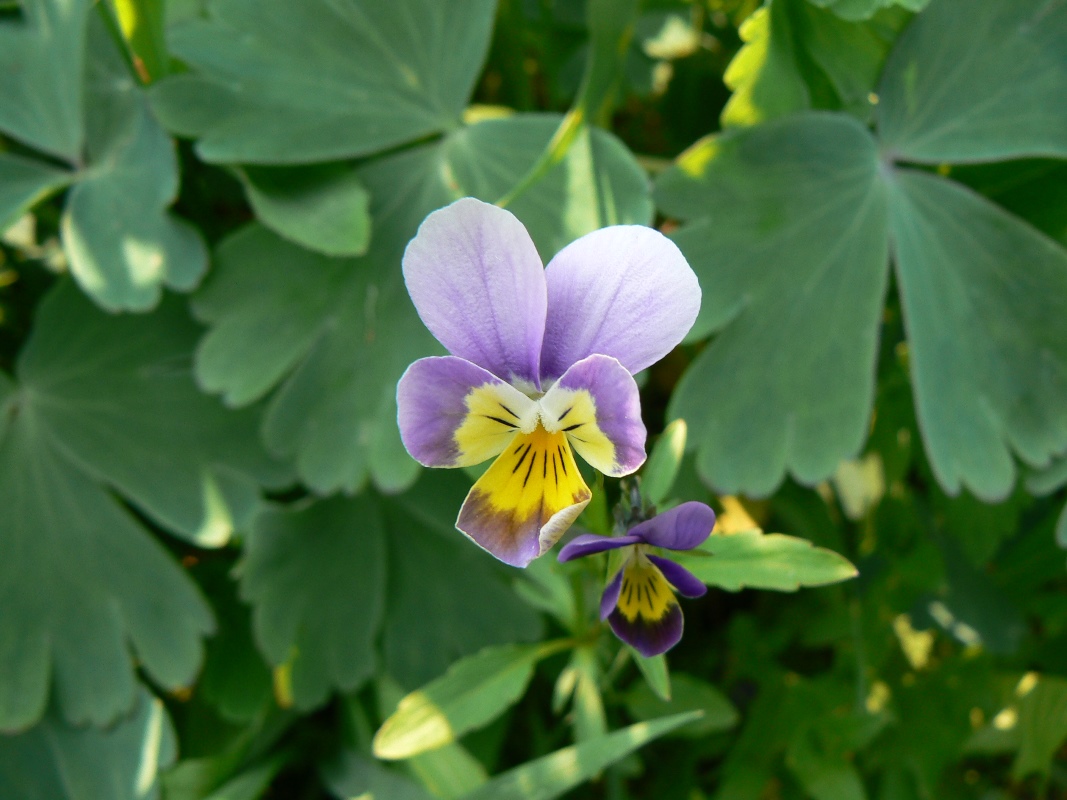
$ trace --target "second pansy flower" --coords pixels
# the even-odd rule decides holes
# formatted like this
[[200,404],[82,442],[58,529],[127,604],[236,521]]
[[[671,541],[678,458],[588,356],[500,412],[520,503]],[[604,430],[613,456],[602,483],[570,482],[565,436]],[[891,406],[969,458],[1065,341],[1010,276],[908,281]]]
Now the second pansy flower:
[[525,227],[508,211],[467,197],[429,215],[404,253],[403,268],[406,285],[422,321],[452,355],[420,359],[410,366],[398,384],[398,419],[403,443],[415,459],[429,467],[463,467],[498,457],[472,488],[460,511],[456,527],[503,562],[522,567],[552,547],[592,497],[574,462],[572,449],[596,469],[615,478],[635,472],[645,460],[645,428],[641,419],[639,393],[632,374],[652,365],[677,345],[693,325],[701,304],[699,282],[676,246],[656,230],[641,226],[614,226],[591,232],[561,250],[545,268]]

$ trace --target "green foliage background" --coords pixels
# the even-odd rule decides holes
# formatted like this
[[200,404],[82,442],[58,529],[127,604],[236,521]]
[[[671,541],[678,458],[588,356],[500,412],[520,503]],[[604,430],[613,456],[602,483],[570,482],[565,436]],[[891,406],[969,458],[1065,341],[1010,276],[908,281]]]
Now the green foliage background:
[[[167,0],[0,0],[0,420],[0,796],[6,800],[535,799],[881,800],[1067,797],[1067,573],[1067,333],[1067,0]],[[640,660],[595,622],[598,569],[541,559],[523,573],[495,563],[452,528],[471,476],[422,470],[404,452],[396,427],[395,382],[410,361],[442,351],[418,320],[400,278],[401,252],[427,213],[466,195],[506,204],[527,226],[544,259],[587,231],[615,223],[656,224],[678,242],[701,280],[704,307],[688,341],[643,377],[643,407],[655,448],[643,479],[653,502],[711,501],[724,527],[686,564],[714,589],[686,605],[686,638],[666,659]],[[579,525],[605,533],[619,487],[600,483]]]

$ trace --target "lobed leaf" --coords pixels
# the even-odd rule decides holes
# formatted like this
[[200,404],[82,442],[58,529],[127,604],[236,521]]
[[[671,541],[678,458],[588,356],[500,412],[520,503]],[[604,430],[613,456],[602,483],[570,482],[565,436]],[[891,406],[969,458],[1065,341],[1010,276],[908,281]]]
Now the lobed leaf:
[[197,153],[207,162],[273,164],[307,163],[370,154],[455,127],[484,60],[490,37],[494,0],[456,0],[445,5],[433,0],[398,0],[384,4],[375,0],[305,0],[297,4],[282,0],[211,0],[206,18],[191,18],[169,31],[172,52],[195,68],[192,72],[163,80],[152,90],[155,108],[170,129],[183,136],[197,136]]
[[277,168],[249,167],[238,170],[249,201],[259,221],[281,236],[310,250],[332,256],[362,255],[368,248],[371,232],[369,209],[370,196],[352,169],[331,165],[317,165],[298,168]]
[[1057,0],[938,0],[914,20],[888,60],[879,91],[878,130],[885,147],[902,159],[924,163],[990,161],[1033,155],[1067,158],[1067,105],[1062,101],[1067,92],[1067,4]]
[[788,471],[807,484],[830,476],[841,459],[855,455],[866,437],[873,398],[878,325],[887,281],[888,231],[885,187],[880,179],[876,145],[861,124],[843,115],[809,113],[702,140],[687,151],[656,185],[657,201],[664,212],[687,221],[672,237],[688,258],[704,288],[702,309],[690,337],[695,339],[723,329],[693,363],[672,396],[668,416],[686,420],[701,474],[721,492],[771,493]]
[[158,772],[172,763],[176,755],[175,736],[162,702],[138,685],[136,704],[132,712],[110,728],[73,728],[51,713],[33,728],[19,735],[0,737],[0,796],[17,800],[153,800],[159,796]]
[[291,683],[291,700],[296,709],[307,710],[323,704],[332,689],[351,691],[375,672],[374,645],[383,612],[386,575],[385,531],[381,513],[371,497],[359,496],[351,498],[336,498],[292,508],[267,511],[259,517],[246,546],[247,558],[241,579],[242,594],[253,606],[255,639],[272,665],[286,669]]
[[7,153],[0,152],[0,233],[4,232],[27,210],[46,196],[66,186],[73,178],[72,174],[36,160]]
[[82,80],[85,61],[85,27],[91,4],[88,0],[39,0],[24,4],[24,20],[20,23],[0,21],[0,96],[5,99],[0,105],[0,130],[46,153],[75,163],[80,159],[84,136]]
[[152,680],[172,690],[190,683],[201,661],[200,637],[213,628],[212,615],[192,582],[156,540],[110,494],[116,490],[154,521],[203,546],[219,546],[259,508],[258,479],[271,483],[286,480],[286,472],[265,456],[255,437],[254,413],[230,414],[196,391],[187,369],[196,329],[178,304],[165,303],[150,317],[112,317],[99,312],[67,282],[61,282],[39,306],[33,334],[18,359],[17,382],[4,403],[7,430],[0,442],[0,493],[11,501],[0,505],[0,527],[6,552],[21,554],[0,566],[0,601],[7,610],[0,623],[0,669],[7,677],[0,687],[0,728],[8,730],[29,727],[42,715],[51,685],[60,714],[73,723],[105,724],[130,707],[134,700],[133,655]]
[[71,273],[86,292],[104,309],[145,311],[158,303],[163,285],[183,292],[195,287],[207,269],[207,253],[196,229],[166,212],[178,194],[178,166],[174,145],[152,115],[143,92],[128,71],[98,17],[89,25],[86,85],[86,155],[88,163],[69,194],[61,222],[64,247],[70,259]]
[[744,44],[725,71],[723,81],[733,92],[721,115],[721,124],[724,129],[758,124],[811,107],[810,90],[796,63],[795,46],[787,4],[790,0],[778,0],[778,2],[758,9],[740,26],[739,33]]
[[0,127],[30,146],[68,161],[74,170],[68,173],[46,163],[4,154],[0,159],[0,230],[44,195],[71,184],[61,221],[62,239],[72,275],[92,298],[106,310],[146,310],[158,304],[162,286],[185,291],[193,287],[207,270],[206,253],[197,231],[166,212],[178,192],[178,166],[172,143],[149,112],[146,99],[125,65],[98,14],[87,17],[88,4],[81,0],[44,0],[27,4],[27,24],[0,23],[0,94],[13,99],[0,110]]
[[543,632],[540,616],[520,599],[505,580],[515,573],[469,543],[454,527],[456,512],[470,487],[469,481],[455,471],[438,470],[425,473],[410,491],[402,495],[382,499],[389,536],[389,585],[381,648],[385,669],[410,691],[440,675],[456,660],[490,645],[538,640]]
[[[1063,414],[1063,399],[1067,394],[1067,251],[988,201],[953,182],[930,174],[901,170],[890,180],[892,230],[918,416],[928,455],[939,482],[952,495],[965,486],[987,502],[1005,498],[1016,479],[1013,452],[1032,466],[1043,466],[1067,447],[1067,419]],[[950,331],[979,331],[983,334],[961,337]]]
[[891,7],[895,5],[914,12],[922,11],[931,0],[807,0],[816,6],[828,9],[843,19],[852,21],[869,19],[880,10]]

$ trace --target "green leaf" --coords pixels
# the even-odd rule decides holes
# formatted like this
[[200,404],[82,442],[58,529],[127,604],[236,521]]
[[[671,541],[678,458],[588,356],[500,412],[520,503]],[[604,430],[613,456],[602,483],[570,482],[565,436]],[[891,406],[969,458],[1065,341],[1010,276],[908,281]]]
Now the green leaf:
[[665,702],[670,702],[672,695],[671,677],[665,655],[661,654],[653,657],[645,657],[630,647],[630,653],[639,669],[647,685],[656,696]]
[[294,460],[303,482],[318,493],[359,490],[370,476],[382,488],[397,489],[411,482],[419,468],[403,449],[396,427],[395,385],[406,366],[417,357],[434,352],[434,344],[412,308],[400,277],[399,260],[386,271],[380,260],[334,260],[299,248],[256,226],[250,226],[227,238],[216,253],[216,268],[204,290],[196,296],[195,313],[214,326],[199,345],[196,368],[201,385],[209,391],[221,391],[227,403],[241,406],[263,395],[283,378],[281,390],[269,401],[264,431],[266,443],[276,455]]
[[0,736],[0,796],[17,800],[152,800],[159,796],[157,772],[173,762],[176,751],[173,731],[162,703],[139,686],[136,705],[131,714],[108,729],[68,727],[56,714],[51,714],[27,732],[14,736]]
[[[484,767],[460,742],[452,742],[432,751],[413,756],[404,762],[404,767],[430,794],[443,800],[455,800],[485,784],[489,778]],[[377,679],[379,717],[388,717],[396,710],[404,695],[399,685],[390,676],[386,675]]]
[[70,259],[70,270],[79,283],[100,305],[109,310],[147,310],[158,303],[163,285],[179,291],[192,289],[208,267],[204,245],[193,227],[166,212],[178,193],[178,165],[173,143],[152,116],[145,97],[127,70],[101,22],[95,17],[90,27],[87,84],[87,147],[88,163],[69,195],[62,219],[63,243]]
[[[723,128],[738,127],[764,122],[806,109],[844,109],[866,122],[873,111],[872,96],[891,46],[908,16],[904,13],[882,13],[868,20],[875,11],[872,5],[868,13],[847,15],[841,14],[842,6],[827,10],[804,0],[774,0],[754,13],[741,27],[740,33],[745,43],[727,69],[724,80],[735,91],[722,113]],[[855,0],[859,3],[881,2],[891,6],[894,0]]]
[[668,424],[654,445],[642,473],[641,488],[648,501],[655,505],[663,503],[668,497],[680,469],[685,449],[687,434],[687,427],[684,419],[678,419]]
[[165,4],[154,0],[111,0],[123,36],[126,41],[135,70],[142,82],[147,83],[162,77],[169,72],[169,58],[165,38],[166,13],[164,8]]
[[35,435],[31,410],[20,410],[18,421],[0,449],[0,492],[18,501],[0,505],[0,522],[5,549],[22,554],[18,562],[8,562],[0,576],[0,600],[6,610],[0,630],[0,662],[5,679],[0,688],[0,729],[24,729],[41,718],[52,681],[63,716],[75,724],[108,722],[133,704],[135,685],[130,649],[148,673],[163,685],[174,689],[192,682],[201,659],[200,637],[212,629],[211,613],[196,589],[174,561],[103,489]]
[[552,169],[566,158],[575,141],[581,137],[588,138],[589,123],[594,122],[609,127],[616,92],[629,44],[633,36],[639,3],[635,0],[588,0],[585,11],[586,24],[589,34],[585,70],[572,107],[563,118],[536,160],[522,177],[510,187],[495,203],[503,208],[512,205],[516,199],[542,180]]
[[820,586],[854,578],[859,573],[846,558],[830,550],[813,546],[810,541],[776,533],[764,534],[756,529],[729,535],[714,534],[696,551],[704,556],[678,554],[675,559],[707,584],[733,592],[746,587],[784,591],[795,591],[802,586]]
[[754,125],[811,107],[810,90],[796,64],[794,39],[787,7],[788,0],[777,0],[753,13],[740,27],[739,32],[744,44],[727,68],[723,78],[726,85],[734,92],[722,112],[721,123],[724,128]]
[[0,105],[0,130],[38,149],[71,162],[79,162],[84,137],[82,79],[85,56],[85,25],[90,6],[89,0],[40,0],[23,4],[24,22],[0,21],[0,96],[5,100]]
[[928,163],[1000,160],[1030,155],[1067,156],[1067,103],[1067,5],[1049,0],[940,0],[916,18],[892,53],[883,76],[878,109],[879,132],[888,151],[903,159]]
[[46,196],[70,183],[73,177],[70,173],[60,170],[36,160],[0,152],[0,233],[7,230],[22,214]]
[[729,729],[737,725],[739,718],[738,712],[726,697],[714,686],[684,673],[676,673],[673,680],[673,696],[665,700],[644,683],[638,685],[625,695],[626,708],[633,717],[639,720],[648,720],[668,713],[673,714],[697,710],[702,712],[702,717],[676,731],[673,736],[689,738],[699,738]]
[[[246,228],[227,239],[218,249],[215,270],[195,301],[196,313],[213,327],[201,342],[196,369],[202,385],[236,406],[252,402],[282,382],[269,404],[264,432],[268,446],[278,455],[293,459],[304,482],[316,492],[356,491],[370,479],[381,489],[395,491],[411,484],[420,469],[402,447],[396,424],[395,383],[411,361],[441,351],[416,315],[403,283],[400,262],[404,248],[426,214],[466,193],[492,200],[504,193],[535,159],[554,130],[559,116],[537,115],[485,121],[458,131],[441,141],[374,161],[359,170],[358,176],[378,205],[373,208],[374,238],[366,256],[356,259],[332,259],[303,250],[257,227]],[[605,224],[647,222],[651,212],[646,181],[629,152],[613,137],[595,130],[574,145],[567,159],[515,203],[512,210],[526,223],[542,254],[550,255],[576,237]]]
[[896,6],[915,12],[922,11],[931,0],[808,0],[813,5],[830,10],[844,20],[855,21],[868,19],[875,15],[879,10]]
[[373,749],[375,757],[392,760],[405,759],[453,742],[468,732],[487,725],[522,697],[537,662],[561,649],[559,641],[541,645],[508,645],[487,649],[454,663],[445,674],[402,699],[397,709],[383,724],[374,737]]
[[673,235],[706,289],[691,339],[724,329],[690,366],[670,402],[669,417],[686,419],[701,474],[720,491],[766,495],[789,473],[806,484],[831,476],[841,459],[857,454],[868,431],[873,395],[877,335],[887,277],[888,234],[885,191],[874,141],[860,123],[843,115],[808,113],[700,141],[657,181],[657,199],[664,212],[688,222]]
[[950,171],[953,178],[977,190],[981,194],[1032,225],[1055,240],[1062,246],[1067,247],[1067,161],[1051,159],[1033,159],[956,167]]
[[[891,214],[897,272],[909,342],[909,353],[920,427],[933,470],[946,491],[955,495],[963,485],[988,502],[1006,497],[1016,479],[1013,452],[1030,465],[1042,466],[1067,448],[1067,419],[1063,414],[1063,397],[1067,396],[1067,320],[1061,299],[1067,295],[1067,251],[990,202],[955,183],[930,174],[901,170],[893,174]],[[963,329],[977,332],[965,338],[951,333]]]
[[1017,652],[1026,630],[1025,618],[1010,596],[984,571],[976,568],[969,563],[954,539],[939,538],[937,542],[944,562],[946,586],[937,597],[925,597],[921,601],[925,613],[916,616],[919,627],[928,627],[935,623],[966,646],[980,645],[990,653],[1009,655]]
[[[647,178],[622,141],[600,129],[583,128],[567,150],[566,157],[536,183],[507,206],[527,227],[544,262],[576,238],[600,227],[618,224],[651,224],[653,211]],[[554,114],[523,114],[499,119],[489,119],[456,132],[445,141],[445,158],[457,184],[452,191],[490,201],[505,195],[534,162],[556,130],[561,118]]]
[[256,647],[252,632],[252,617],[250,609],[238,600],[236,583],[230,578],[229,569],[223,570],[217,564],[205,563],[198,573],[201,584],[212,600],[218,624],[216,634],[207,642],[205,660],[198,687],[199,695],[213,707],[224,720],[236,723],[252,723],[272,701],[272,682],[271,673]]
[[[16,98],[0,111],[0,126],[30,146],[67,159],[78,171],[66,173],[41,163],[0,153],[0,229],[46,193],[73,183],[61,221],[62,238],[72,274],[85,291],[107,310],[147,310],[159,301],[162,286],[185,291],[193,287],[207,270],[206,252],[195,229],[166,212],[178,193],[177,159],[172,143],[149,112],[146,98],[129,72],[99,15],[86,19],[84,0],[44,0],[28,4],[29,26],[25,31],[6,23],[0,25],[0,94]],[[24,78],[11,87],[4,86],[9,74]],[[23,97],[28,87],[40,97]]]
[[465,796],[462,800],[553,800],[649,742],[698,719],[701,712],[689,712],[636,724],[593,740],[559,750],[553,753],[515,768],[492,779],[481,788]]
[[1012,752],[1018,753],[1011,770],[1013,778],[1018,782],[1035,772],[1047,778],[1055,762],[1057,752],[1067,739],[1067,679],[1031,672],[1023,675],[1016,685],[1010,701],[983,727],[975,731],[964,746],[964,752],[970,754],[995,755]]
[[69,282],[61,282],[38,307],[34,332],[18,358],[17,387],[6,401],[7,432],[0,444],[0,493],[17,501],[0,504],[0,525],[5,549],[23,554],[5,565],[0,582],[0,602],[7,610],[0,625],[0,672],[9,677],[0,685],[0,729],[25,728],[41,716],[51,684],[63,715],[72,722],[104,724],[132,705],[134,694],[132,655],[155,682],[169,689],[189,685],[201,662],[200,637],[212,629],[211,613],[190,580],[110,493],[114,490],[152,520],[202,546],[218,546],[259,507],[259,480],[280,485],[288,476],[265,456],[255,436],[255,413],[230,414],[196,390],[189,373],[192,344],[198,332],[179,303],[164,303],[152,316],[109,316],[94,308]]
[[[878,97],[874,93],[887,57],[900,31],[908,20],[908,15],[901,13],[881,13],[862,23],[844,21],[839,15],[842,4],[832,7],[833,13],[822,11],[805,2],[801,6],[798,42],[808,56],[825,75],[837,96],[843,109],[865,121],[870,121]],[[886,6],[893,4],[893,0],[880,0]],[[921,4],[927,0],[916,0]]]
[[1036,683],[1024,679],[1019,688],[1023,696],[1020,703],[1019,714],[1020,747],[1012,769],[1013,776],[1019,781],[1034,771],[1048,777],[1057,753],[1067,738],[1067,680],[1055,676],[1043,675],[1027,675],[1036,679]]
[[95,311],[67,282],[57,288],[38,311],[38,325],[31,340],[20,354],[18,376],[23,391],[22,412],[32,416],[36,433],[58,443],[63,454],[87,474],[112,486],[155,521],[201,547],[218,547],[228,542],[234,530],[245,528],[260,506],[259,485],[278,488],[290,482],[289,470],[266,456],[255,432],[259,416],[251,410],[233,414],[197,390],[190,376],[191,349],[199,332],[179,302],[165,302],[150,318],[115,317]]
[[575,672],[575,682],[572,698],[572,712],[574,724],[574,739],[579,743],[595,739],[608,733],[608,726],[601,687],[604,682],[604,675],[600,665],[596,648],[587,646],[574,649],[569,667]]
[[352,798],[359,800],[433,800],[434,796],[406,777],[375,762],[371,759],[351,750],[346,750],[325,764],[322,770],[324,781],[334,796],[348,800]]
[[281,755],[262,762],[244,771],[230,780],[207,796],[203,800],[257,800],[263,796],[270,786],[276,776],[286,764],[286,757]]
[[1047,467],[1029,476],[1026,481],[1026,489],[1036,495],[1047,495],[1067,485],[1067,456],[1055,460]]
[[457,511],[471,485],[456,471],[429,470],[411,490],[404,495],[383,498],[389,545],[389,588],[383,632],[382,652],[386,669],[409,691],[439,676],[457,659],[489,645],[537,640],[542,633],[541,617],[526,605],[504,580],[515,573],[473,545],[454,528]]
[[516,592],[533,608],[552,615],[564,629],[571,630],[576,626],[577,610],[574,585],[566,576],[562,567],[556,559],[538,558],[529,564],[515,579],[514,587]]
[[458,120],[486,55],[493,17],[493,0],[458,0],[445,6],[433,0],[354,0],[343,5],[321,0],[305,0],[297,4],[282,0],[212,0],[206,19],[191,19],[169,31],[171,48],[195,71],[163,80],[154,91],[155,107],[170,128],[183,136],[198,136],[197,153],[208,162],[307,163],[368,154],[453,128]]
[[288,670],[293,706],[304,711],[322,704],[334,688],[350,692],[375,672],[374,646],[383,610],[386,574],[384,531],[381,513],[372,497],[363,495],[350,498],[336,498],[302,505],[292,509],[267,511],[257,519],[253,534],[248,538],[246,560],[241,581],[242,596],[253,605],[254,627],[257,642],[272,665]]
[[368,247],[371,233],[369,210],[370,197],[353,170],[329,165],[318,165],[313,167],[291,168],[248,167],[237,171],[256,216],[264,225],[285,238],[310,250],[333,256],[362,255]]
[[[1028,477],[1026,485],[1029,491],[1039,495],[1049,494],[1067,484],[1067,457],[1054,461],[1046,469]],[[1067,549],[1067,505],[1057,519],[1056,530],[1056,542],[1062,548]]]
[[867,796],[859,771],[853,763],[821,750],[819,743],[811,730],[805,728],[797,732],[792,739],[786,753],[786,764],[803,788],[807,796],[815,800],[866,800]]

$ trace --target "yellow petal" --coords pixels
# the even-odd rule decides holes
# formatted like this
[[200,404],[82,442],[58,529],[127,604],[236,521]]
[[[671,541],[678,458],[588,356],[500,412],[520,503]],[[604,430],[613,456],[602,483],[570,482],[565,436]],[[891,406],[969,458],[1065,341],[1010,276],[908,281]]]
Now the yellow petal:
[[506,563],[522,567],[552,547],[575,520],[590,500],[591,494],[578,469],[566,437],[562,432],[550,433],[539,425],[530,434],[518,433],[506,449],[472,488],[460,512],[457,527],[481,546]]

